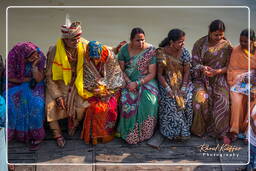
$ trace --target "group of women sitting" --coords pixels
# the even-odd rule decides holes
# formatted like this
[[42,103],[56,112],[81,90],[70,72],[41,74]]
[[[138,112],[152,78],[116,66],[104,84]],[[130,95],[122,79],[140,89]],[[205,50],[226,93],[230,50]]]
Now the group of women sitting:
[[[110,63],[120,66],[122,73],[123,85],[118,87],[112,95],[102,91],[102,87],[96,90],[89,86],[90,82],[82,87],[88,92],[84,95],[78,94],[89,102],[83,111],[84,117],[82,136],[86,143],[91,141],[95,144],[112,140],[114,136],[119,136],[131,145],[150,139],[158,126],[161,134],[171,140],[188,140],[192,133],[201,137],[210,136],[222,139],[224,143],[229,144],[241,133],[245,134],[248,126],[248,115],[247,106],[249,93],[256,93],[256,79],[255,75],[256,65],[256,48],[254,31],[246,29],[240,33],[240,45],[233,48],[224,35],[225,31],[225,24],[220,20],[214,20],[209,26],[209,33],[195,42],[192,52],[192,57],[184,45],[186,36],[184,31],[172,28],[157,48],[145,41],[145,32],[140,28],[135,28],[131,31],[130,42],[125,44],[116,51],[118,63]],[[44,124],[45,116],[45,89],[49,83],[44,81],[45,68],[46,58],[41,50],[34,44],[30,42],[23,42],[15,45],[8,54],[8,140],[16,139],[30,144],[30,150],[37,146],[45,136]],[[89,47],[89,58],[84,57],[84,62],[89,64],[81,66],[89,73],[95,71],[96,75],[103,76],[106,71],[101,63],[109,60],[99,58],[97,53],[100,48],[103,54],[105,47],[93,42],[89,42],[98,51],[92,54]],[[63,136],[56,136],[58,146],[64,147]],[[250,55],[251,72],[248,76],[248,60]],[[50,67],[51,72],[56,71]],[[57,99],[61,104],[63,100]],[[80,91],[78,86],[76,90]]]

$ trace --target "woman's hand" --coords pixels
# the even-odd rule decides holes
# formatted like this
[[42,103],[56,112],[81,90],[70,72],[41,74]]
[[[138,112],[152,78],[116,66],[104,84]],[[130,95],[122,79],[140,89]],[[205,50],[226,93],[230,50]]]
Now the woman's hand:
[[213,77],[218,74],[215,72],[217,71],[213,70],[211,71],[205,71],[204,74],[205,75],[208,77]]
[[127,43],[126,41],[124,41],[120,42],[115,48],[113,48],[114,53],[117,54],[119,53],[121,47]]
[[202,69],[203,72],[208,71],[212,71],[213,69],[209,66],[203,66]]
[[215,77],[213,76],[217,75],[217,70],[213,69],[212,68],[208,66],[204,66],[202,69],[204,75],[208,77]]
[[134,92],[136,91],[137,87],[138,86],[136,82],[130,82],[127,87],[129,91]]
[[32,66],[32,67],[36,67],[38,64],[40,60],[40,58],[37,58],[33,61]]

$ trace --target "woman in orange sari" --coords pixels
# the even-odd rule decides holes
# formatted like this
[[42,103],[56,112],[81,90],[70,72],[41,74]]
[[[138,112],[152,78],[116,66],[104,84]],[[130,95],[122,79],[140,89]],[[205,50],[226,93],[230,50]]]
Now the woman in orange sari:
[[115,126],[118,114],[117,113],[118,100],[120,94],[119,89],[125,84],[121,70],[117,60],[114,57],[113,51],[116,49],[112,50],[108,47],[96,41],[90,41],[87,47],[87,51],[83,68],[83,81],[84,89],[87,93],[86,98],[89,103],[89,107],[86,109],[84,123],[82,132],[81,137],[87,144],[91,142],[94,144],[102,143],[106,143],[110,141],[114,138],[115,130]]
[[248,99],[248,95],[251,91],[248,89],[254,90],[253,85],[256,82],[251,82],[251,86],[249,89],[248,78],[248,62],[249,56],[248,49],[250,45],[250,63],[251,75],[254,75],[256,71],[256,52],[255,41],[256,39],[254,30],[250,30],[250,42],[248,41],[248,37],[249,33],[247,28],[241,32],[240,37],[240,45],[234,48],[231,56],[230,61],[227,72],[227,79],[230,86],[231,108],[231,112],[230,131],[233,142],[238,136],[242,138],[246,136],[242,135],[245,134],[248,126],[248,117],[247,113]]

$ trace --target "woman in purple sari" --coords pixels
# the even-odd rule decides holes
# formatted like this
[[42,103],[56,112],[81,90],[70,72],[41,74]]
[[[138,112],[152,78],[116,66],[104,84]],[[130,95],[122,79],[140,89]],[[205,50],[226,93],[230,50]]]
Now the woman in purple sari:
[[34,44],[30,42],[22,42],[16,44],[11,50],[8,55],[8,141],[15,139],[22,142],[29,143],[30,150],[36,150],[38,146],[45,136],[45,133],[43,125],[44,121],[44,106],[45,102],[44,98],[44,68],[46,59],[44,55],[40,49]]

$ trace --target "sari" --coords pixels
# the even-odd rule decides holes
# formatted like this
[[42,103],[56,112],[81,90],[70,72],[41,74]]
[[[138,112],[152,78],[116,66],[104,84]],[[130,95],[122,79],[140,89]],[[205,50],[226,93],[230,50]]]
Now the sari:
[[[136,93],[130,92],[127,88],[123,88],[121,93],[120,102],[120,113],[118,126],[117,130],[123,140],[130,144],[136,144],[152,137],[157,120],[158,104],[158,87],[156,79],[152,79],[152,80],[145,84],[139,86]],[[131,81],[135,81],[142,78],[146,75],[148,68],[149,64],[156,64],[155,49],[152,45],[138,54],[134,56],[129,56],[128,48],[128,44],[123,46],[118,55],[118,60],[125,62],[125,69],[124,71]]]
[[5,125],[6,116],[5,118],[6,109],[4,97],[0,96],[0,155],[1,153],[0,160],[0,169],[1,171],[5,171],[9,170],[7,168],[7,146],[6,142]]
[[[249,58],[245,51],[241,49],[241,48],[240,44],[239,46],[235,47],[231,55],[230,61],[227,72],[227,77],[228,83],[230,86],[231,108],[230,132],[238,134],[240,133],[244,133],[247,129],[248,125],[248,117],[247,113],[248,99],[248,95],[254,88],[255,90],[255,81],[254,83],[251,79],[251,84],[250,86],[246,80],[248,80],[248,60]],[[252,79],[256,72],[256,54],[252,54],[250,56],[251,75]]]
[[194,45],[192,52],[192,81],[195,87],[193,98],[193,108],[194,116],[192,125],[191,129],[192,133],[198,136],[202,136],[207,133],[209,136],[218,137],[225,136],[229,129],[230,116],[229,87],[226,78],[226,74],[219,74],[212,77],[208,77],[203,74],[201,70],[202,66],[209,66],[214,69],[219,69],[227,66],[232,50],[232,48],[229,41],[225,40],[219,43],[212,47],[208,47],[208,35],[198,40]]
[[159,104],[159,113],[158,111],[159,118],[160,130],[161,134],[170,139],[181,137],[190,137],[190,128],[192,124],[193,111],[192,106],[193,85],[191,81],[190,76],[188,81],[185,95],[183,96],[178,93],[182,85],[182,81],[184,72],[184,68],[186,65],[190,65],[191,61],[191,57],[187,49],[182,49],[181,55],[178,59],[167,54],[166,54],[162,48],[158,48],[157,51],[158,67],[162,67],[163,69],[165,79],[171,88],[175,95],[175,98],[170,97],[164,87],[160,83],[159,88],[160,93]]
[[[121,70],[117,60],[116,60],[112,51],[108,49],[108,47],[101,44],[95,41],[91,41],[88,45],[87,52],[85,59],[83,70],[84,89],[92,94],[87,98],[89,106],[85,111],[85,117],[81,137],[88,145],[91,140],[92,144],[106,143],[113,140],[115,132],[116,123],[118,116],[117,110],[118,108],[118,101],[120,94],[120,88],[125,84]],[[94,63],[91,59],[97,57]],[[94,91],[98,88],[98,92]]]
[[[22,142],[28,142],[32,140],[42,141],[45,136],[45,131],[43,126],[44,122],[44,87],[44,81],[39,82],[32,86],[32,82],[24,82],[20,84],[14,83],[9,81],[8,84],[8,141],[15,139]],[[39,71],[43,72],[46,58],[40,49],[34,44],[30,42],[22,42],[15,45],[9,53],[8,56],[8,78],[15,78],[21,81],[26,77],[33,78],[32,73],[32,63],[28,62],[25,62],[26,58],[30,56],[33,52],[37,51],[39,55],[40,59],[37,65]]]

